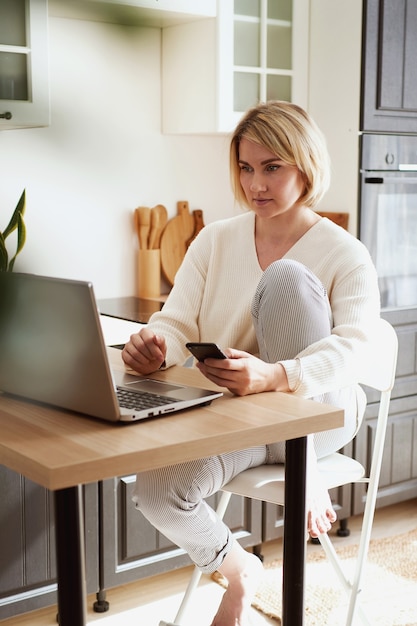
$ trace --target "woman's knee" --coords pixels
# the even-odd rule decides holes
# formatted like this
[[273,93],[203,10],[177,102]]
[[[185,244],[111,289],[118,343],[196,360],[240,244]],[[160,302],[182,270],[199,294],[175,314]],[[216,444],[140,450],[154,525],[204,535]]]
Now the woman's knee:
[[276,361],[294,357],[308,346],[331,333],[332,318],[329,300],[325,289],[317,277],[306,267],[297,261],[282,259],[271,264],[265,271],[259,283],[252,305],[253,322],[259,345],[261,358],[267,361]]
[[152,519],[158,512],[162,512],[166,508],[169,501],[173,496],[173,487],[168,478],[166,468],[162,470],[157,470],[149,472],[144,472],[137,475],[135,489],[132,497],[137,509],[139,509],[147,519]]
[[317,303],[326,314],[331,314],[326,290],[315,274],[300,262],[288,259],[281,259],[272,263],[264,272],[258,286],[253,303],[253,314],[259,314],[261,307],[266,305],[271,299],[275,308],[286,310],[293,310],[298,307],[305,308],[310,308]]
[[174,467],[168,467],[141,473],[137,475],[133,499],[138,509],[149,519],[167,509],[192,510],[206,495],[202,493],[201,484],[202,473],[207,461],[202,459],[192,462],[180,464]]

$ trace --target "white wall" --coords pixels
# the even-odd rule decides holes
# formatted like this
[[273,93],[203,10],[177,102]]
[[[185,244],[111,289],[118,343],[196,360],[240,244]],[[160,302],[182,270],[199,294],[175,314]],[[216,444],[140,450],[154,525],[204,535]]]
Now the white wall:
[[318,208],[323,211],[349,212],[349,231],[357,235],[359,160],[359,125],[360,103],[361,47],[362,2],[355,0],[348,2],[344,0],[313,0],[310,5],[309,97],[308,106],[309,111],[319,125],[326,137],[332,163],[332,174],[331,187]]
[[5,131],[0,133],[0,230],[4,229],[23,189],[27,190],[26,222],[28,231],[27,242],[15,266],[15,270],[93,281],[97,298],[135,295],[137,245],[133,229],[133,209],[139,205],[165,204],[171,217],[176,214],[176,201],[189,200],[191,210],[198,208],[203,210],[206,223],[234,214],[236,210],[229,184],[227,136],[163,136],[160,131],[160,55],[161,33],[159,29],[130,27],[58,18],[50,18],[50,35],[51,125],[47,128]]

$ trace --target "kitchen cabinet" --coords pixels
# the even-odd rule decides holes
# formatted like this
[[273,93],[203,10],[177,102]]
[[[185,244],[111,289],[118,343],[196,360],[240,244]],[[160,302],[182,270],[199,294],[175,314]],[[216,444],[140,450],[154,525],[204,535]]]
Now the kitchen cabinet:
[[216,0],[163,0],[49,0],[49,12],[51,16],[98,21],[136,26],[156,27],[162,28],[168,25],[181,23],[209,17],[216,17]]
[[[101,581],[104,589],[191,564],[188,555],[158,532],[142,515],[134,506],[131,499],[135,482],[135,476],[125,476],[104,481],[101,485],[101,526],[102,538],[101,561]],[[246,547],[261,544],[262,510],[262,503],[233,495],[225,520],[242,545]],[[208,500],[211,506],[216,507],[219,497],[217,494]]]
[[[413,0],[365,0],[363,7],[363,47],[362,70],[361,127],[362,133],[376,133],[380,135],[399,134],[398,141],[401,142],[401,135],[417,133],[417,66],[415,60],[417,44],[417,2]],[[397,308],[384,308],[381,315],[394,326],[398,334],[399,346],[397,370],[390,408],[377,506],[393,504],[417,496],[417,368],[416,364],[417,344],[417,310],[414,306]],[[369,468],[369,451],[374,438],[377,410],[376,399],[370,394],[364,422],[355,442],[354,457]],[[365,485],[355,485],[352,503],[352,514],[361,513],[364,509]],[[398,203],[404,204],[404,211],[412,195],[403,193],[402,185],[398,184]],[[374,171],[394,168],[387,154],[385,168],[380,164]],[[359,211],[363,217],[369,207],[369,197]],[[371,137],[365,135],[362,144],[369,145]],[[388,193],[384,192],[379,199],[381,206]],[[408,166],[412,171],[413,167],[411,157]],[[409,168],[398,166],[405,171]],[[397,181],[401,177],[397,172]]]
[[365,0],[364,5],[364,15],[362,85],[362,101],[361,130],[369,132],[417,133],[417,65],[415,61],[417,45],[417,2],[413,0]]
[[[19,614],[56,603],[56,578],[54,516],[53,496],[49,491],[18,474],[0,465],[0,562],[0,620]],[[87,588],[90,593],[98,592],[98,492],[96,483],[83,487],[85,515],[85,543],[87,582]]]
[[47,0],[3,0],[0,4],[0,130],[42,126],[49,125],[49,104]]
[[291,100],[305,106],[307,98],[309,0],[288,0],[278,3],[273,0],[220,0],[217,6],[217,18],[163,28],[162,34],[162,116],[163,133],[207,133],[231,131],[246,110],[260,101],[271,99]]

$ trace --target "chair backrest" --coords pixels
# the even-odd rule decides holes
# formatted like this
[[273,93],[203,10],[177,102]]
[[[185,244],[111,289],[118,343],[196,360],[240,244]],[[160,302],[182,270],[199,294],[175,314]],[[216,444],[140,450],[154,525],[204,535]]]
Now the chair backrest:
[[393,327],[385,320],[380,318],[379,323],[373,328],[371,340],[373,342],[370,359],[364,365],[363,370],[360,374],[360,383],[378,390],[382,392],[391,390],[394,384],[397,360],[398,345],[398,341],[396,333]]

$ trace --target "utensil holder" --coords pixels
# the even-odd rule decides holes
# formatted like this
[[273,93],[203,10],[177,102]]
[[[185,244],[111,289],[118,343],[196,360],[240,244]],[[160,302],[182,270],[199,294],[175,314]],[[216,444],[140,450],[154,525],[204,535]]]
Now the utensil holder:
[[161,289],[161,274],[160,249],[146,249],[144,250],[139,250],[138,255],[137,291],[139,297],[148,298],[159,298]]

